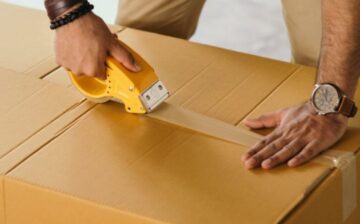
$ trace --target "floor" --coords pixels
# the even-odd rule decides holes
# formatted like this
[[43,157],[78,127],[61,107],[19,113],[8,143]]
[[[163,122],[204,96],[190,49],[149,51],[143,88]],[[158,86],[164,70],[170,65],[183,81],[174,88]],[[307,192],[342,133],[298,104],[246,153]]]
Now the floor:
[[[286,61],[290,59],[290,53],[288,40],[285,26],[282,17],[281,4],[280,0],[207,0],[199,24],[197,31],[191,40],[197,42],[213,45],[225,48]],[[113,0],[90,0],[95,6],[95,12],[103,18],[107,23],[113,23],[116,13],[116,8],[119,1]],[[43,0],[0,0],[3,1],[43,10]]]

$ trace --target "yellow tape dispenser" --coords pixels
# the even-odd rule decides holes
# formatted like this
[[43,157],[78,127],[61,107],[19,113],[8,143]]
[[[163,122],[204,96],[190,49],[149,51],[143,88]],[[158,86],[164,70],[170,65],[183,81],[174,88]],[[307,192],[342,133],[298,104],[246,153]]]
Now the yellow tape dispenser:
[[127,112],[132,113],[144,114],[152,111],[159,105],[169,96],[169,92],[164,85],[158,78],[153,69],[148,63],[135,52],[124,44],[121,44],[129,50],[142,69],[140,72],[136,73],[129,71],[113,58],[108,58],[106,63],[107,65],[107,76],[106,80],[101,80],[97,78],[86,76],[77,76],[70,71],[69,72],[70,78],[77,89],[89,99],[96,102],[102,103],[110,100],[123,103]]

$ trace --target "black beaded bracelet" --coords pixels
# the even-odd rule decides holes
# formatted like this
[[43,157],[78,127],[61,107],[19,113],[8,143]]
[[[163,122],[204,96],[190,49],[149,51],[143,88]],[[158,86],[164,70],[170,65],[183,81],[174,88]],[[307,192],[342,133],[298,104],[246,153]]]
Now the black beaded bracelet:
[[69,23],[86,14],[90,12],[94,9],[94,6],[87,1],[84,1],[84,2],[81,6],[74,10],[55,20],[51,21],[50,28],[52,30],[56,29]]

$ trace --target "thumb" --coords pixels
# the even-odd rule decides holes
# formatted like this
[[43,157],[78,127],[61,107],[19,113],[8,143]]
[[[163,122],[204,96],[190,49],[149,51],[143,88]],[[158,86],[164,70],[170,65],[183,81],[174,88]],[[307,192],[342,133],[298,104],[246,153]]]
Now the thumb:
[[112,48],[110,50],[110,55],[113,57],[124,66],[124,67],[133,72],[139,72],[141,69],[140,65],[136,62],[133,56],[124,48],[119,44],[114,44]]
[[265,114],[257,118],[252,118],[254,119],[248,118],[243,121],[243,122],[246,126],[252,129],[269,128],[271,128],[277,126],[280,122],[280,112],[276,111],[271,113]]

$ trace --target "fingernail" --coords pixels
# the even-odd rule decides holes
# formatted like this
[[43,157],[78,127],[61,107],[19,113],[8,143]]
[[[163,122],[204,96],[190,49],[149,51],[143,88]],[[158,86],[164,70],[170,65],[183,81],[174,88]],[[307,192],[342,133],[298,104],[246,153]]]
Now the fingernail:
[[244,155],[241,157],[241,161],[244,162],[251,156],[247,155]]
[[138,73],[141,69],[141,67],[135,60],[134,65],[136,70]]
[[268,159],[263,162],[262,163],[262,167],[266,169],[271,168],[271,161],[272,160]]
[[296,166],[297,162],[298,162],[297,159],[292,159],[288,162],[288,166],[292,167]]
[[250,159],[245,162],[245,166],[249,169],[254,168],[254,167],[256,164],[256,160],[253,158]]

